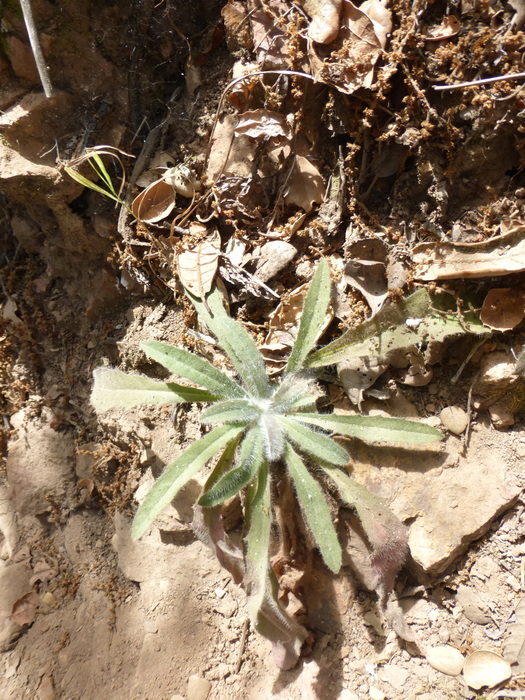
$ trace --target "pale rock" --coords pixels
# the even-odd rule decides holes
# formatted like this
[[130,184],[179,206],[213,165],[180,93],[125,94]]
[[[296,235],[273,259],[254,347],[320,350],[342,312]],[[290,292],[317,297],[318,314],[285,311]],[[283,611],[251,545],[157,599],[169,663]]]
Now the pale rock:
[[387,697],[385,693],[380,689],[375,686],[370,686],[369,689],[369,699],[372,700],[386,700]]
[[489,406],[488,409],[491,420],[495,428],[502,429],[514,425],[515,419],[513,414],[506,406],[503,402],[496,402]]
[[31,591],[29,581],[32,571],[26,562],[20,562],[11,564],[7,566],[0,564],[0,652],[7,651],[11,644],[21,635],[23,628],[11,620],[12,609],[15,602],[25,594]]
[[456,598],[457,602],[461,607],[468,620],[480,625],[485,625],[489,623],[490,619],[487,606],[478,592],[470,586],[460,585],[457,591]]
[[429,664],[436,670],[447,675],[456,676],[460,674],[463,669],[465,660],[460,651],[454,647],[447,645],[439,645],[431,648],[427,650],[426,657]]
[[279,241],[271,241],[261,246],[258,259],[257,259],[255,276],[262,282],[266,282],[272,279],[290,263],[297,253],[297,248],[285,241]]
[[206,700],[212,687],[211,682],[196,675],[191,675],[188,680],[187,700]]
[[347,689],[343,689],[339,696],[338,696],[337,700],[359,700],[359,696],[356,694]]
[[465,411],[461,408],[457,406],[447,406],[440,413],[440,418],[443,425],[446,429],[457,435],[459,435],[464,432],[468,424],[468,417]]
[[399,666],[391,664],[386,666],[379,671],[378,675],[381,680],[386,682],[394,688],[398,690],[402,690],[408,679],[410,674],[408,670]]

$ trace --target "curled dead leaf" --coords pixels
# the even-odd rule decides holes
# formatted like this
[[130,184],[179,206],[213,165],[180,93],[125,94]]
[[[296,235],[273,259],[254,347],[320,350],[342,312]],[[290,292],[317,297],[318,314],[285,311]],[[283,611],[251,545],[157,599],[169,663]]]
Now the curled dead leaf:
[[463,669],[465,661],[463,656],[458,649],[449,645],[439,645],[428,649],[426,655],[428,663],[435,669],[447,675],[456,676],[460,674]]
[[36,617],[36,613],[37,607],[40,601],[40,597],[33,591],[24,595],[15,602],[12,609],[11,618],[15,623],[21,626],[29,625],[33,623]]
[[218,231],[214,231],[202,240],[188,248],[178,256],[177,262],[179,277],[181,282],[186,289],[198,297],[202,298],[210,291],[217,269],[221,245],[221,239]]
[[324,201],[325,187],[324,180],[319,171],[308,159],[302,156],[296,156],[293,170],[288,182],[284,197],[286,204],[291,205],[295,205],[307,212],[311,211],[315,203],[320,204]]
[[161,220],[169,215],[175,206],[176,198],[176,194],[172,185],[162,179],[155,182],[150,185],[134,199],[131,206],[133,214],[136,218],[147,223],[154,223]]
[[506,680],[511,677],[512,673],[510,665],[502,656],[494,652],[487,650],[478,650],[469,655],[464,663],[463,674],[467,685],[473,689],[478,690],[483,687],[491,688]]
[[49,564],[45,561],[41,560],[36,563],[33,569],[33,575],[30,579],[28,584],[33,587],[35,583],[48,581],[56,576],[56,570],[52,569]]
[[374,30],[382,48],[385,49],[388,38],[392,30],[392,14],[381,0],[366,0],[358,8],[366,14],[368,18],[372,21]]
[[473,278],[479,277],[504,275],[525,270],[525,226],[518,226],[503,234],[479,243],[454,243],[446,241],[434,243],[422,243],[415,246],[413,250],[413,260],[416,264],[415,278],[422,280],[454,279],[466,277]]
[[452,15],[445,15],[438,26],[433,27],[425,32],[425,41],[430,42],[436,42],[452,38],[458,35],[461,29],[461,25],[458,19]]
[[304,0],[304,9],[309,14],[312,19],[308,28],[308,37],[312,40],[322,44],[328,44],[335,40],[338,34],[340,25],[340,18],[342,7],[342,0]]
[[239,135],[245,135],[255,139],[269,139],[282,138],[289,139],[293,136],[291,126],[287,121],[285,115],[266,109],[258,109],[252,111],[246,112],[239,116],[237,124],[235,127],[235,133]]
[[525,315],[525,297],[522,290],[507,288],[500,288],[490,290],[485,298],[480,314],[481,321],[487,326],[492,329],[502,331],[510,330],[516,327],[523,319]]

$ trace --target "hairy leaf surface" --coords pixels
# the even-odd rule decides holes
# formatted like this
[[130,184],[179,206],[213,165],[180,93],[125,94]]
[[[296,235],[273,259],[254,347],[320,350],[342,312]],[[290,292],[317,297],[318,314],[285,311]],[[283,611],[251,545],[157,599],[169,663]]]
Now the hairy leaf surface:
[[210,488],[203,495],[199,501],[199,505],[204,506],[211,507],[223,502],[237,493],[252,480],[259,470],[262,468],[264,460],[263,449],[263,441],[260,429],[256,427],[249,431],[242,443],[239,467],[227,472]]
[[174,347],[158,341],[145,341],[140,345],[147,356],[163,365],[172,373],[177,374],[206,388],[221,398],[230,398],[246,396],[246,392],[236,383],[206,360],[186,350]]
[[284,453],[285,462],[295,485],[298,500],[302,508],[307,522],[326,564],[334,573],[338,573],[342,564],[342,553],[329,508],[323,496],[319,485],[309,472],[301,459],[288,443]]
[[285,369],[285,373],[290,373],[302,369],[307,355],[311,351],[322,328],[330,298],[330,272],[328,264],[324,258],[319,264],[311,283],[305,301],[302,313],[297,337]]
[[317,426],[344,436],[357,438],[367,442],[386,442],[418,444],[441,440],[443,436],[439,430],[425,424],[403,419],[378,416],[346,415],[299,413],[294,415],[295,420]]
[[131,375],[116,369],[101,367],[93,370],[94,384],[91,396],[91,402],[96,410],[102,411],[117,407],[131,407],[143,404],[151,404],[156,405],[181,402],[209,402],[215,400],[216,395],[208,391],[198,388],[188,387],[175,383],[166,383],[155,380],[143,375]]
[[349,457],[346,450],[332,439],[307,427],[299,422],[300,418],[296,420],[282,416],[279,419],[284,428],[287,435],[301,450],[315,459],[342,466],[348,463]]
[[235,439],[242,431],[241,427],[226,425],[217,427],[200,439],[195,442],[167,467],[151,489],[137,511],[133,522],[132,531],[132,539],[138,539],[146,530],[165,507],[169,504],[176,494],[197,472],[203,465],[230,441]]

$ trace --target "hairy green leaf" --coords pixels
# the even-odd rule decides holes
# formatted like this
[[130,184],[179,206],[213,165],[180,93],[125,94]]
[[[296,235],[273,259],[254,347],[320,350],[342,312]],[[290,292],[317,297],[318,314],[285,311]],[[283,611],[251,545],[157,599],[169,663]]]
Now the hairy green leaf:
[[90,401],[97,411],[102,411],[117,407],[131,407],[143,404],[152,404],[156,405],[181,402],[211,402],[217,396],[203,389],[183,386],[175,383],[166,383],[154,380],[143,375],[130,375],[115,369],[100,367],[93,371],[94,383]]
[[204,464],[229,442],[234,439],[242,432],[243,428],[235,426],[225,425],[216,428],[195,442],[178,457],[174,462],[167,466],[163,473],[155,483],[138,509],[133,522],[132,535],[133,539],[138,539],[147,529],[163,509],[169,504],[176,494],[197,472]]
[[223,502],[237,493],[252,480],[262,466],[264,461],[263,448],[263,441],[260,429],[256,427],[249,431],[242,443],[240,459],[240,466],[226,473],[210,488],[202,495],[199,501],[199,505],[208,507],[212,507]]
[[215,403],[201,413],[200,420],[203,424],[228,422],[229,423],[240,423],[247,424],[254,420],[258,417],[259,413],[258,409],[246,399],[229,399],[231,400],[220,401]]
[[321,331],[330,299],[330,271],[329,266],[325,259],[321,259],[312,281],[304,303],[297,337],[285,368],[285,373],[290,373],[302,369],[305,359],[314,346],[317,337]]
[[148,357],[160,363],[171,372],[179,375],[202,386],[222,398],[238,398],[246,396],[246,392],[241,387],[206,360],[186,350],[174,347],[158,341],[146,341],[141,344],[141,347]]
[[346,415],[303,413],[294,414],[294,419],[311,425],[315,425],[330,431],[344,436],[357,438],[366,442],[386,442],[418,444],[433,442],[443,439],[442,433],[437,429],[422,423],[404,419],[378,416]]
[[199,314],[212,332],[217,338],[220,345],[226,353],[247,389],[252,396],[263,398],[270,396],[271,390],[266,371],[264,360],[251,336],[242,325],[229,317],[223,305],[220,293],[215,287],[206,297],[207,309],[202,300],[187,292],[188,296]]
[[349,475],[337,468],[332,468],[321,465],[325,472],[336,485],[343,501],[355,509],[367,538],[371,545],[373,550],[371,562],[375,580],[373,584],[383,602],[394,586],[395,579],[408,554],[408,533],[407,529],[381,499],[353,479]]
[[307,522],[326,564],[334,573],[338,573],[342,564],[342,553],[329,508],[322,494],[321,488],[309,472],[301,459],[288,443],[284,452],[284,458],[290,474],[294,482],[298,500],[302,508]]
[[344,466],[348,463],[349,457],[346,450],[329,437],[313,430],[299,422],[301,414],[300,413],[298,419],[283,417],[278,418],[285,431],[287,436],[298,446],[301,451],[311,456],[317,460],[321,460],[336,465]]
[[447,312],[437,308],[438,302],[426,289],[421,288],[402,301],[384,307],[371,319],[366,321],[357,327],[349,330],[331,343],[310,355],[305,362],[306,367],[320,367],[336,363],[352,357],[371,356],[386,358],[390,352],[415,344],[432,341],[441,341],[450,336],[468,333],[479,334],[488,334],[490,330],[471,314],[467,314],[462,318],[456,313]]
[[319,387],[313,379],[299,373],[295,373],[287,376],[278,387],[272,398],[275,413],[284,414],[315,407],[316,399],[323,395]]
[[270,482],[269,478],[268,465],[264,464],[260,470],[257,479],[252,482],[246,493],[246,518],[245,522],[246,542],[247,589],[249,597],[248,609],[253,626],[264,636],[272,642],[272,653],[275,661],[281,669],[287,670],[295,666],[300,655],[302,644],[307,635],[307,631],[288,615],[278,601],[278,584],[269,563],[269,553],[271,526]]

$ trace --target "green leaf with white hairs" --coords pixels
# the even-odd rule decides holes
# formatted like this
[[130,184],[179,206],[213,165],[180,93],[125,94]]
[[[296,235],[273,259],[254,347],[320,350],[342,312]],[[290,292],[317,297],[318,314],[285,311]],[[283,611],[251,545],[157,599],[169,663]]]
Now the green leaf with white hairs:
[[202,412],[200,418],[201,423],[206,424],[222,423],[225,422],[243,424],[247,424],[257,419],[259,412],[257,408],[251,403],[249,399],[227,399],[229,400],[219,401],[215,403]]
[[206,388],[220,398],[238,398],[245,397],[246,393],[243,388],[219,370],[206,360],[186,350],[174,347],[158,341],[146,341],[141,344],[141,347],[148,357],[160,363],[171,372],[187,379]]
[[404,563],[409,552],[408,541],[408,529],[396,516],[381,499],[340,469],[321,465],[326,474],[335,484],[343,501],[348,505],[354,508],[367,538],[372,548],[372,553],[370,562],[373,575],[375,588],[383,604],[393,588],[398,571]]
[[154,520],[171,501],[177,493],[199,470],[212,457],[242,432],[243,428],[237,426],[225,425],[216,428],[194,443],[187,449],[172,463],[168,466],[154,484],[139,507],[133,521],[132,532],[133,540],[141,537]]
[[269,562],[269,553],[271,530],[271,512],[270,483],[268,466],[265,462],[259,472],[258,478],[251,483],[246,494],[245,538],[246,546],[246,585],[249,598],[248,608],[251,621],[256,630],[272,642],[274,660],[281,669],[287,670],[295,666],[300,655],[302,644],[307,635],[306,629],[300,625],[283,609],[278,600],[278,584]]
[[334,573],[338,573],[342,564],[342,552],[332,520],[330,510],[323,496],[319,485],[309,472],[301,459],[288,443],[283,454],[289,472],[295,484],[297,498],[303,510],[306,521],[310,528],[325,563]]
[[263,442],[261,432],[257,427],[249,431],[243,441],[241,449],[240,460],[240,465],[222,476],[213,487],[207,490],[199,500],[199,505],[208,507],[212,507],[232,497],[251,481],[262,467],[264,462],[263,447]]
[[443,434],[437,429],[422,423],[404,419],[378,416],[346,415],[298,413],[293,416],[295,420],[312,425],[318,426],[324,429],[343,436],[356,438],[370,443],[384,442],[418,444],[433,442],[443,439]]
[[316,400],[323,394],[316,382],[312,378],[296,373],[285,377],[272,397],[272,402],[274,405],[274,412],[284,414],[315,407]]
[[331,438],[327,436],[315,431],[299,422],[292,417],[286,417],[282,416],[278,418],[285,431],[288,438],[298,446],[300,450],[317,460],[321,460],[331,464],[343,466],[347,464],[350,459],[346,450]]
[[247,390],[253,397],[266,398],[271,395],[271,388],[266,371],[264,360],[252,337],[241,324],[226,316],[214,319],[212,330],[216,335],[221,346],[228,356]]
[[312,349],[322,329],[330,299],[330,269],[326,260],[322,259],[319,264],[311,283],[304,304],[297,337],[285,368],[285,373],[291,373],[302,369],[308,354]]
[[227,313],[222,302],[222,297],[216,286],[206,297],[207,309],[202,301],[187,291],[188,296],[200,316],[215,336],[232,363],[248,391],[253,396],[265,398],[271,394],[271,388],[267,375],[264,360],[251,336],[241,324],[233,320]]
[[160,405],[164,404],[186,402],[209,402],[215,400],[216,395],[202,389],[184,386],[176,383],[166,383],[154,380],[143,375],[130,375],[116,369],[102,367],[93,370],[94,384],[91,396],[91,403],[97,411],[104,411],[111,408],[136,406],[144,404]]

